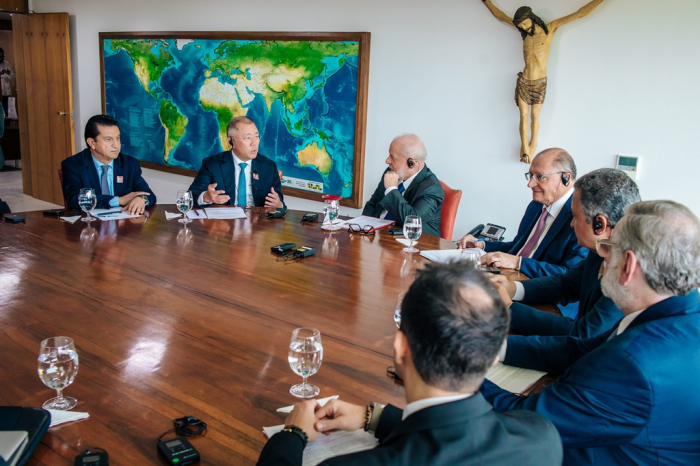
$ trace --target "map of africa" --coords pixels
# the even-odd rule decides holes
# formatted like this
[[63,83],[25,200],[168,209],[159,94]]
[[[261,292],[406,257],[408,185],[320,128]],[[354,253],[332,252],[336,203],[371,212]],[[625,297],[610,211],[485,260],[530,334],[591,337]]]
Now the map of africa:
[[231,148],[227,142],[226,126],[234,116],[245,115],[256,123],[261,136],[259,152],[275,161],[283,174],[283,186],[349,198],[352,194],[355,146],[355,131],[358,73],[358,42],[322,41],[278,41],[187,39],[104,39],[103,44],[106,112],[120,122],[122,151],[143,161],[198,171],[204,158]]

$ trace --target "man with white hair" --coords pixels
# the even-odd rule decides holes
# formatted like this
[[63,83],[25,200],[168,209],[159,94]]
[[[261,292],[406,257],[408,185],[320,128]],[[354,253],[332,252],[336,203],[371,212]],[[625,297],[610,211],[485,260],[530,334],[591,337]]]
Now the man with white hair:
[[564,374],[539,394],[523,397],[514,395],[485,380],[481,392],[497,411],[532,410],[550,419],[558,429],[564,444],[564,464],[636,465],[641,464],[700,464],[700,398],[696,395],[700,377],[697,365],[700,360],[700,296],[697,289],[700,284],[700,221],[688,208],[671,201],[646,201],[629,206],[610,238],[599,240],[597,249],[606,264],[602,282],[603,291],[625,314],[615,327],[595,338],[541,337],[550,340],[544,351],[541,346],[528,344],[527,337],[510,337],[507,352],[526,353],[530,368]]
[[444,191],[439,181],[426,165],[427,152],[425,146],[416,134],[405,134],[397,137],[393,140],[389,148],[389,155],[386,160],[387,168],[376,190],[363,209],[362,215],[394,220],[397,226],[402,226],[406,217],[410,215],[416,215],[422,218],[422,229],[424,233],[440,236],[440,228],[441,210],[444,197]]

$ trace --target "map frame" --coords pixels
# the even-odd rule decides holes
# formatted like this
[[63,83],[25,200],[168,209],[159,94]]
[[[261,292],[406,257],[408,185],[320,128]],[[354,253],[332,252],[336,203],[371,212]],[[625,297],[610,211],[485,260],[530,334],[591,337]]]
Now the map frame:
[[[364,168],[367,125],[366,124],[367,114],[370,48],[371,33],[367,32],[280,32],[192,31],[142,32],[99,32],[100,71],[102,112],[106,113],[106,99],[104,41],[114,39],[149,39],[158,40],[197,39],[222,40],[304,41],[348,41],[359,42],[358,63],[354,147],[351,197],[341,199],[341,205],[353,208],[363,208]],[[188,176],[195,176],[198,171],[140,160],[141,166],[151,169]],[[289,187],[282,187],[283,195],[323,202],[322,194]],[[275,154],[269,154],[272,159]]]

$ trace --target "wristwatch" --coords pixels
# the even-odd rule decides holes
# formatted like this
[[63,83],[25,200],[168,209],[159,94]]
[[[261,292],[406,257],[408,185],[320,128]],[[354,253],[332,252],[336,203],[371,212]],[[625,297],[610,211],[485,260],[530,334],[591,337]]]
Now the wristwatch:
[[147,195],[139,195],[139,197],[140,197],[144,200],[146,207],[149,203],[149,200]]

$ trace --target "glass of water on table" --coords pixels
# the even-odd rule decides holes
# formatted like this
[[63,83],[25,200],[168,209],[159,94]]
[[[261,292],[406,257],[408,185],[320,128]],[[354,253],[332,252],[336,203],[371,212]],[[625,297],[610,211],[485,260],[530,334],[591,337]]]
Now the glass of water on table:
[[183,190],[179,190],[177,194],[176,204],[179,211],[183,214],[183,218],[179,219],[178,222],[185,224],[191,222],[187,215],[188,211],[192,210],[193,203],[193,199],[191,191]]
[[420,251],[414,247],[417,241],[420,237],[422,233],[422,222],[421,217],[413,215],[408,215],[405,219],[403,226],[403,233],[405,238],[410,241],[410,246],[403,249],[404,252],[415,253]]
[[290,388],[290,393],[295,396],[301,398],[312,398],[316,396],[320,393],[320,389],[313,385],[307,383],[307,378],[317,372],[321,365],[323,357],[323,349],[319,330],[311,328],[298,328],[293,331],[288,354],[288,361],[292,370],[297,374],[303,378],[303,383],[295,385]]
[[77,353],[72,338],[61,336],[49,338],[41,342],[40,353],[38,359],[38,374],[43,383],[48,387],[57,390],[57,397],[48,400],[41,406],[45,409],[69,410],[76,406],[77,402],[75,398],[63,396],[62,391],[73,382],[78,372],[79,362]]
[[88,223],[96,219],[90,215],[90,211],[95,208],[96,204],[96,197],[94,189],[90,188],[81,188],[79,194],[78,199],[79,207],[85,212],[87,216],[81,219],[84,222],[88,222]]

